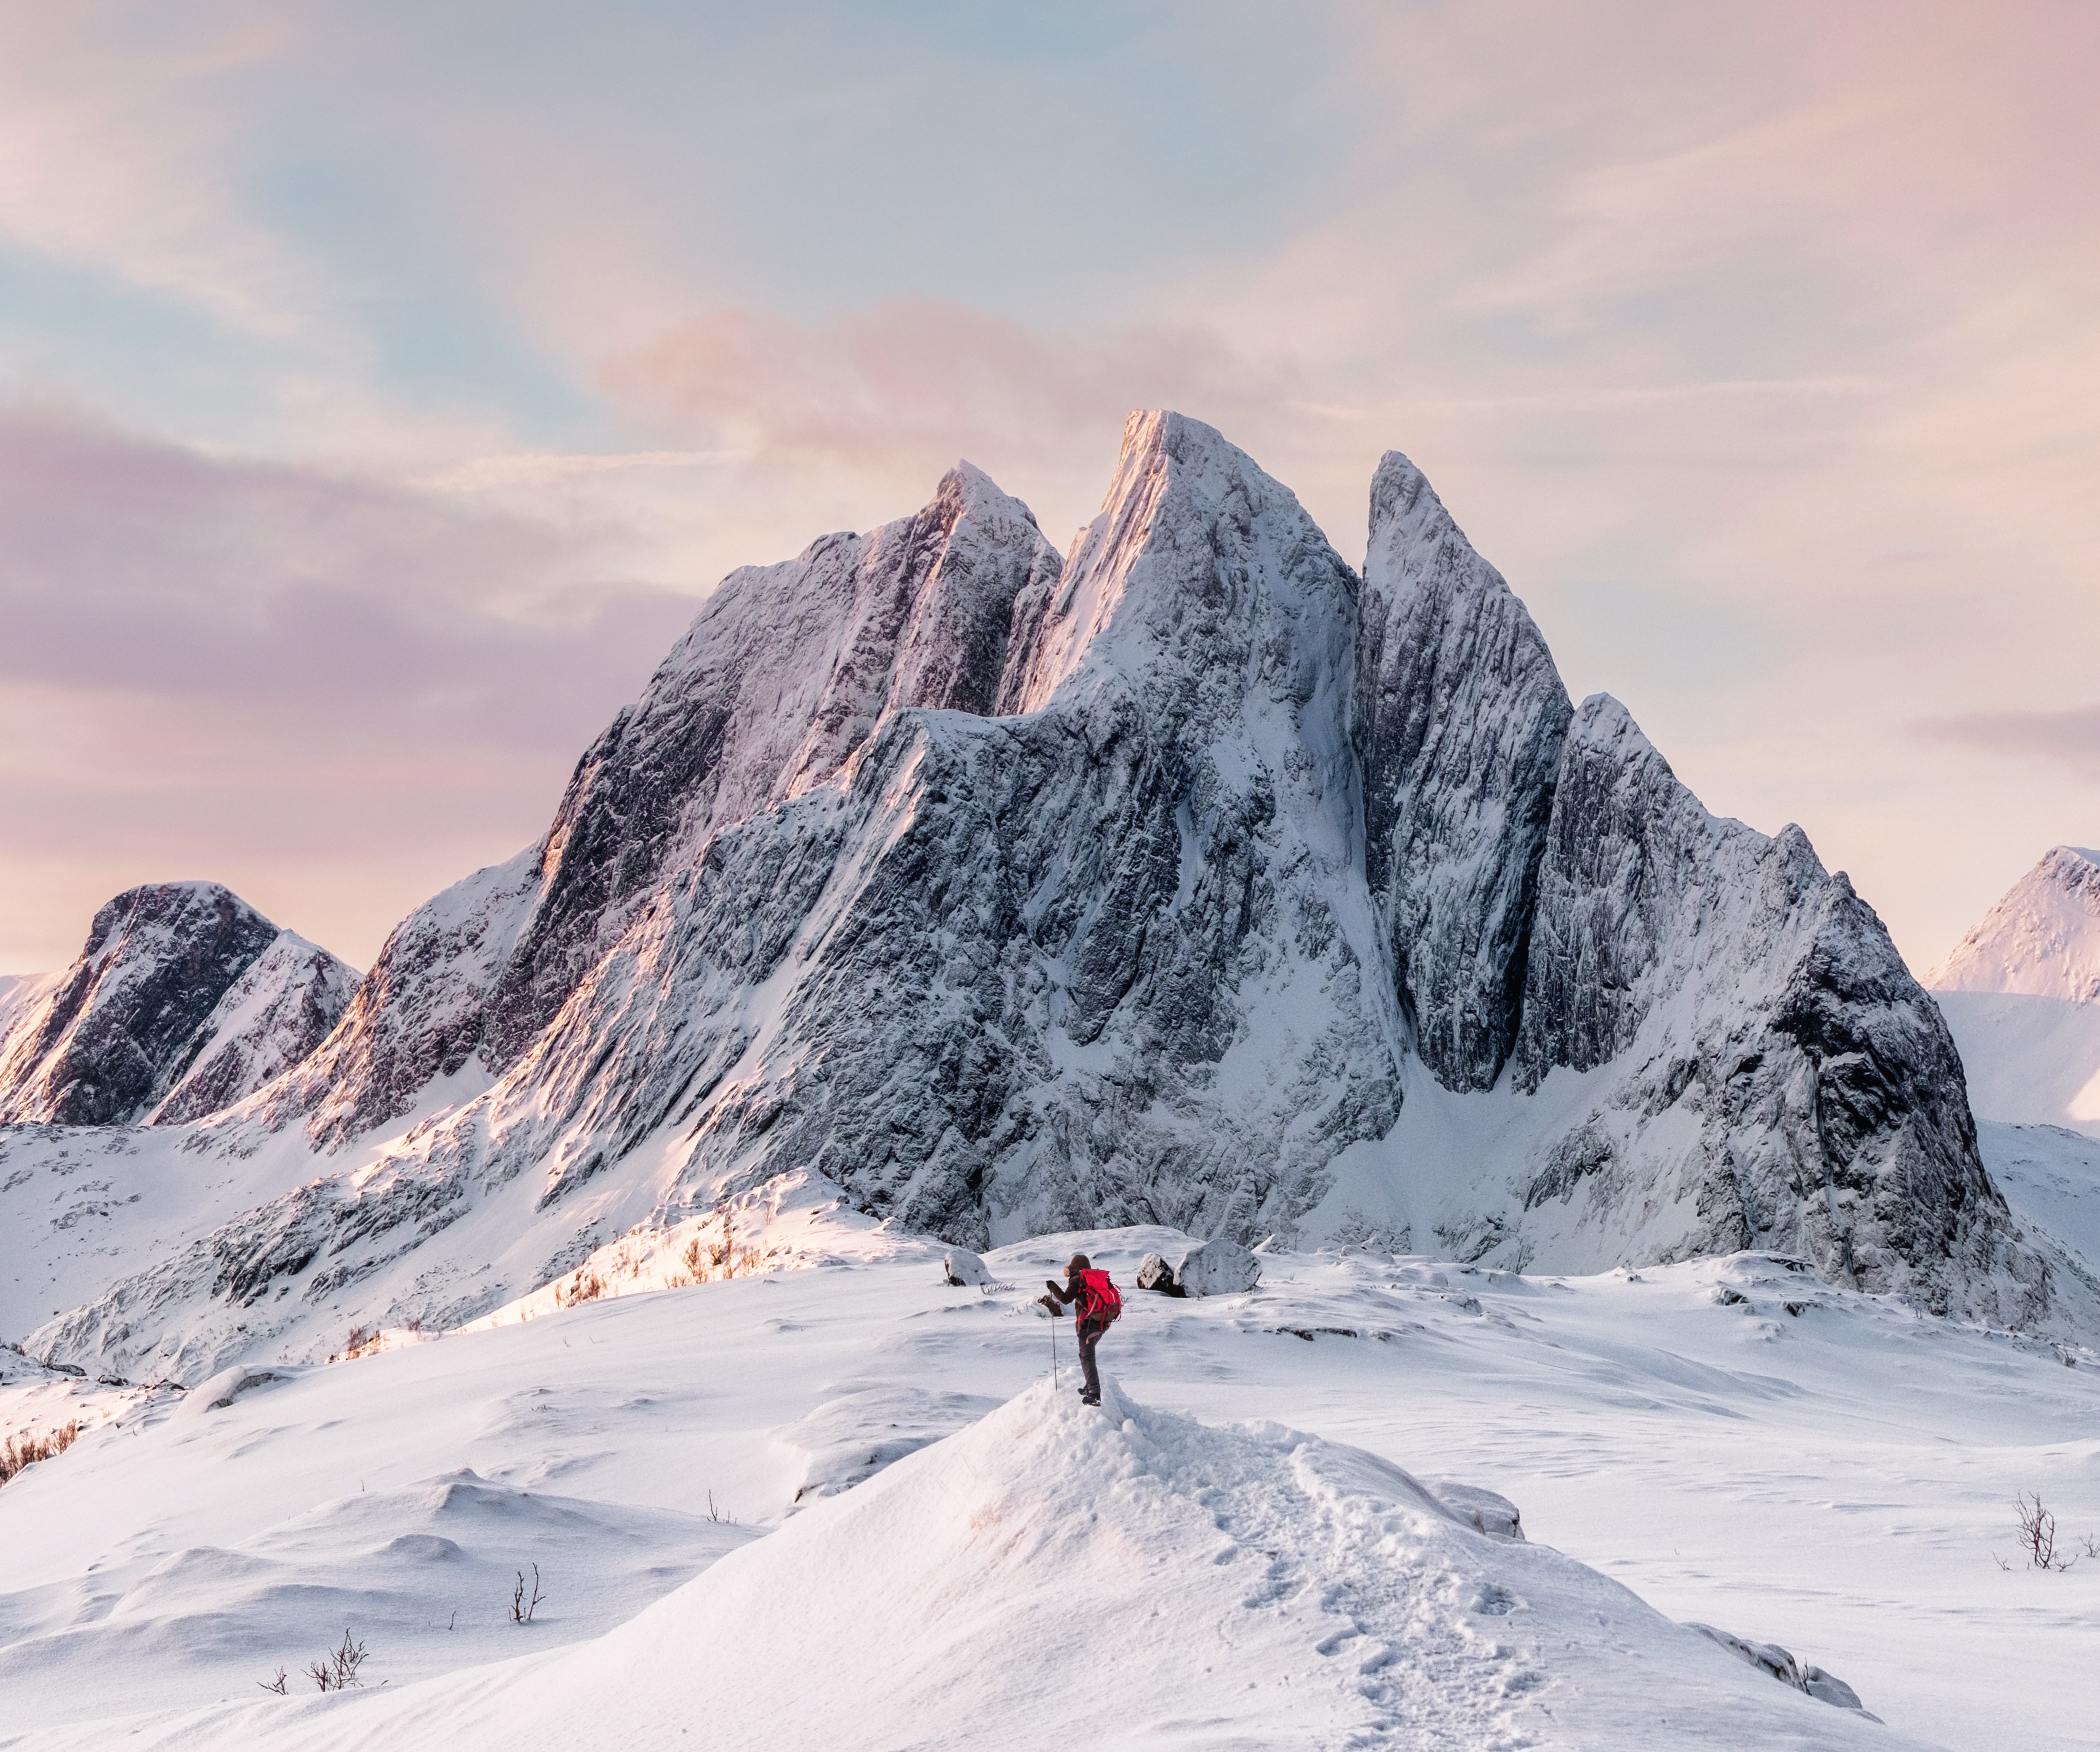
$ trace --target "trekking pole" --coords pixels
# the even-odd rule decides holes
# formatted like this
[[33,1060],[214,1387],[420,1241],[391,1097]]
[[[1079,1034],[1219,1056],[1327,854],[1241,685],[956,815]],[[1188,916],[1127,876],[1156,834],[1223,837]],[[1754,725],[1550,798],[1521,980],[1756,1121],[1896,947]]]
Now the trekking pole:
[[1053,1314],[1052,1317],[1051,1335],[1053,1366],[1052,1379],[1053,1390],[1058,1384],[1058,1367],[1056,1335],[1057,1323],[1057,1317]]

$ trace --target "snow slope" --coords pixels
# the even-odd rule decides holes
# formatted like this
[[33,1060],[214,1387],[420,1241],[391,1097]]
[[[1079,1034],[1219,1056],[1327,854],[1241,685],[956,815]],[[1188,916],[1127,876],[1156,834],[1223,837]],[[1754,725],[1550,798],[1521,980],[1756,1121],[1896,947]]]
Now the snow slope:
[[1927,978],[1956,1039],[1968,1074],[1971,1105],[1979,1118],[2007,1123],[2067,1127],[2100,1137],[2100,853],[2061,845],[2054,849],[2004,897]]
[[[2100,1573],[2008,1571],[2014,1493],[2041,1490],[2071,1538],[2100,1531],[2100,1356],[1930,1317],[1755,1254],[1590,1278],[1524,1278],[1414,1256],[1268,1254],[1257,1291],[1187,1302],[1135,1294],[1103,1354],[1129,1421],[1070,1425],[1064,1397],[1035,1401],[1052,1330],[1028,1304],[1049,1265],[1083,1244],[1128,1283],[1138,1257],[1186,1241],[1162,1229],[1048,1237],[992,1253],[993,1291],[948,1288],[936,1248],[840,1214],[795,1269],[619,1297],[266,1380],[243,1392],[122,1393],[1,1360],[0,1423],[14,1428],[107,1406],[120,1418],[0,1490],[2,1746],[464,1744],[527,1701],[578,1743],[811,1742],[804,1710],[851,1691],[826,1744],[1048,1744],[1081,1710],[1111,1743],[1211,1744],[1235,1722],[1254,1744],[1338,1745],[1395,1711],[1381,1744],[1595,1745],[2089,1745],[2089,1705],[2072,1684],[2100,1626]],[[1665,1622],[1695,1621],[1789,1648],[1850,1682],[1886,1731],[1788,1689]],[[313,1657],[348,1624],[371,1648],[366,1690],[338,1699],[265,1697],[254,1684]],[[1392,1468],[1498,1491],[1519,1505],[1529,1545],[1501,1545],[1447,1521]],[[549,1600],[529,1630],[507,1623],[510,1575],[539,1561]]]
[[1927,978],[1927,985],[1936,991],[2018,994],[2081,1004],[2100,1002],[2100,853],[2065,845],[2053,849],[2019,881]]
[[2046,1231],[2088,1262],[2100,1261],[2100,1139],[2062,1127],[1980,1121],[1979,1140],[1988,1168],[2015,1214],[2032,1228]]

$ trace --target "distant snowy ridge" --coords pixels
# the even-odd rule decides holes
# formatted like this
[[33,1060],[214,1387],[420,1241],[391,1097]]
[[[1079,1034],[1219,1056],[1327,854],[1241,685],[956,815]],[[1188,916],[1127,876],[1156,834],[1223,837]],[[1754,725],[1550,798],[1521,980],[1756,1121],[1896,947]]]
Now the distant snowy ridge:
[[2085,1004],[2100,1003],[2100,852],[2062,845],[2053,849],[2002,898],[1925,980],[1934,991],[2018,994]]
[[97,913],[82,955],[67,972],[0,991],[0,1121],[101,1125],[190,1120],[238,1101],[306,1057],[340,1017],[357,976],[334,956],[273,924],[218,884],[190,882],[142,886],[116,897]]
[[2016,1123],[2067,1126],[2100,1136],[2100,853],[2066,845],[2054,848],[1998,902],[1925,982],[1935,992],[1967,1067],[1972,1105],[1979,1118]]
[[197,1128],[194,1148],[239,1154],[302,1138],[320,1159],[420,1110],[428,1119],[187,1245],[39,1331],[42,1347],[194,1373],[248,1352],[330,1355],[351,1326],[457,1326],[541,1290],[615,1242],[641,1249],[781,1175],[814,1172],[898,1229],[981,1247],[1062,1228],[1151,1222],[1240,1239],[1356,1238],[1536,1269],[1582,1269],[1761,1247],[1800,1255],[1830,1280],[2000,1324],[2100,1322],[2100,1291],[2078,1262],[2013,1219],[1981,1164],[1954,1044],[1872,911],[1791,827],[1772,838],[1707,814],[1614,699],[1571,704],[1531,619],[1403,456],[1379,466],[1365,574],[1348,567],[1287,490],[1207,426],[1157,412],[1133,417],[1103,510],[1061,563],[1023,506],[964,464],[918,515],[731,576],[649,685],[585,756],[541,843],[443,894],[399,927],[332,1035],[304,1063]]

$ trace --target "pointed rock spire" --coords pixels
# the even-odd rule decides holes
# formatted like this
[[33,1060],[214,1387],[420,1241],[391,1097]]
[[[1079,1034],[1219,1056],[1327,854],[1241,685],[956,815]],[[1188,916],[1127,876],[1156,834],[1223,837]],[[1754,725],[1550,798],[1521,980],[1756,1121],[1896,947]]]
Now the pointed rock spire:
[[1361,762],[1366,875],[1380,915],[1396,993],[1412,1020],[1416,1053],[1442,1084],[1454,1090],[1485,1089],[1496,1082],[1516,1036],[1530,916],[1570,703],[1541,634],[1501,575],[1476,553],[1418,468],[1397,451],[1386,452],[1374,478],[1355,671],[1353,735]]

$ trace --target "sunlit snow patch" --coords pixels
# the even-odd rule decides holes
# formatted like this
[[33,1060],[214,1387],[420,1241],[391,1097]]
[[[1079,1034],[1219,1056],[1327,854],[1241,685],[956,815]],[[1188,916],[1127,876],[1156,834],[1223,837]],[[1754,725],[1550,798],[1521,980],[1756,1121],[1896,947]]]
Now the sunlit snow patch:
[[892,1231],[888,1225],[847,1207],[840,1189],[821,1175],[799,1170],[774,1176],[760,1185],[730,1198],[704,1213],[666,1225],[643,1225],[593,1251],[572,1270],[459,1330],[474,1331],[513,1324],[591,1301],[787,1269],[921,1256],[938,1264],[941,1250],[934,1244]]

